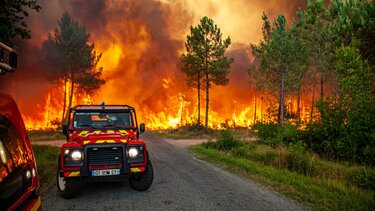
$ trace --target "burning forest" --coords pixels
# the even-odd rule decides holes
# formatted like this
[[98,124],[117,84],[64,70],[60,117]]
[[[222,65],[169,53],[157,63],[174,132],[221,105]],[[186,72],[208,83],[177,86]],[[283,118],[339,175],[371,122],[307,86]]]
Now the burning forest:
[[[50,80],[51,67],[44,62],[45,54],[42,49],[42,44],[54,32],[63,13],[67,12],[76,20],[85,27],[90,35],[89,42],[94,43],[94,51],[102,55],[96,67],[102,69],[102,77],[105,83],[101,88],[90,94],[74,93],[72,105],[81,104],[98,104],[102,102],[109,104],[127,104],[135,106],[138,111],[141,122],[145,122],[149,129],[165,129],[196,123],[197,103],[196,89],[187,86],[186,77],[179,69],[178,62],[181,55],[185,50],[184,44],[190,27],[196,25],[201,17],[206,15],[212,18],[222,30],[223,36],[230,36],[232,43],[225,54],[235,60],[230,67],[229,82],[226,86],[212,86],[210,92],[209,127],[215,128],[230,127],[250,127],[257,121],[270,121],[269,115],[270,105],[275,99],[264,93],[257,93],[248,73],[249,66],[254,62],[250,43],[258,43],[262,36],[261,28],[263,11],[272,17],[281,12],[285,13],[289,22],[299,7],[306,7],[306,3],[295,1],[281,2],[274,0],[266,3],[260,0],[255,1],[250,4],[246,1],[203,1],[187,0],[181,1],[155,0],[103,1],[99,0],[91,1],[76,0],[66,1],[53,0],[51,1],[43,0],[38,2],[43,9],[39,12],[31,12],[28,21],[32,39],[18,42],[19,64],[18,72],[4,76],[0,83],[0,88],[14,97],[19,105],[28,129],[47,129],[59,127],[63,116],[64,92],[64,82]],[[311,110],[311,95],[301,99],[299,105],[296,97],[290,97],[285,103],[289,112],[294,113],[300,108],[301,118],[309,118]],[[201,98],[203,108],[204,94]]]

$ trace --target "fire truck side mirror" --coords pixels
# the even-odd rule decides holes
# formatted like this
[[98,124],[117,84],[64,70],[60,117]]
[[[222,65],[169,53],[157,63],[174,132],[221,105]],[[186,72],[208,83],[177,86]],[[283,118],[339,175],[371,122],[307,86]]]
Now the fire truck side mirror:
[[62,127],[62,130],[63,134],[67,136],[68,134],[68,125],[64,124]]
[[140,125],[140,133],[146,132],[145,131],[145,125],[146,124],[142,123]]

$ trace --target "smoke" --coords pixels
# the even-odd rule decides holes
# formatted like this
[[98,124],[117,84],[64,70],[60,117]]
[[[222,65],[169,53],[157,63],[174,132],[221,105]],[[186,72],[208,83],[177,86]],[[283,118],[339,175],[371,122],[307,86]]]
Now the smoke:
[[95,97],[95,103],[101,102],[133,105],[144,113],[173,112],[178,111],[179,93],[185,96],[186,100],[191,101],[191,105],[195,105],[194,98],[195,93],[187,87],[185,77],[176,67],[179,57],[184,50],[184,44],[191,25],[195,26],[204,15],[212,18],[222,31],[224,37],[230,36],[233,43],[226,54],[234,59],[229,77],[230,83],[224,87],[212,87],[210,105],[212,110],[224,113],[230,117],[233,110],[251,104],[253,96],[248,81],[247,69],[252,59],[250,43],[257,43],[261,38],[262,15],[263,11],[272,18],[279,13],[284,13],[289,21],[298,8],[307,6],[305,0],[270,1],[256,0],[250,2],[246,0],[211,0],[207,1],[193,0],[183,0],[179,1],[169,0],[111,0],[107,1],[97,0],[39,0],[42,10],[38,13],[31,11],[28,24],[32,32],[32,40],[19,42],[19,69],[17,73],[6,76],[11,82],[1,82],[0,89],[11,94],[20,102],[21,110],[28,115],[38,103],[43,103],[47,91],[53,88],[48,81],[48,67],[44,66],[42,61],[43,55],[40,49],[42,43],[57,26],[57,22],[66,10],[76,20],[86,27],[91,36],[90,41],[95,43],[95,50],[103,55],[99,64],[103,69],[103,73],[106,83],[98,92]]

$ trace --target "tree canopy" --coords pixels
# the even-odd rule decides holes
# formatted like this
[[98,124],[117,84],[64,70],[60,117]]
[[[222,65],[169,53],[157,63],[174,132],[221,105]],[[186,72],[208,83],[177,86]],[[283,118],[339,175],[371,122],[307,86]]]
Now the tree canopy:
[[291,92],[300,86],[294,86],[295,84],[299,84],[301,79],[301,75],[305,69],[306,53],[306,48],[302,40],[297,37],[293,36],[293,31],[289,29],[289,28],[284,15],[279,15],[274,21],[272,27],[269,23],[268,17],[264,13],[263,18],[263,39],[259,45],[251,45],[254,54],[259,61],[259,65],[255,68],[251,68],[250,74],[257,79],[257,87],[261,90],[270,94],[279,100],[279,114],[278,116],[279,122],[284,122],[284,103],[286,90]]
[[12,39],[19,36],[23,39],[30,39],[30,31],[27,27],[27,23],[26,23],[25,19],[29,14],[27,8],[29,8],[36,11],[40,11],[41,7],[37,4],[37,0],[2,0],[0,10],[0,41],[6,44],[11,45],[13,44]]
[[94,49],[94,43],[89,43],[90,34],[86,33],[86,28],[70,17],[68,13],[65,12],[58,23],[58,27],[53,34],[48,36],[48,39],[43,42],[43,50],[45,54],[45,62],[50,68],[50,78],[53,83],[59,82],[64,85],[64,99],[63,120],[67,112],[66,111],[71,107],[73,96],[76,91],[82,93],[91,94],[103,85],[105,81],[101,78],[102,68],[97,69],[96,66],[101,57],[101,54],[98,55]]
[[223,39],[221,31],[216,24],[214,24],[213,20],[207,17],[203,17],[200,22],[196,27],[190,26],[190,33],[187,37],[185,45],[187,53],[181,56],[181,69],[187,76],[188,84],[192,86],[196,85],[198,92],[198,119],[197,123],[200,124],[200,91],[203,83],[206,91],[206,103],[205,122],[205,126],[208,127],[209,94],[209,90],[212,84],[219,85],[227,85],[229,81],[227,77],[229,73],[229,68],[234,59],[225,56],[225,51],[231,43],[230,37]]
[[[308,0],[307,8],[296,12],[297,20],[293,20],[293,24],[290,29],[283,16],[279,14],[272,25],[268,19],[267,15],[263,14],[263,40],[257,45],[251,45],[255,58],[253,65],[249,69],[249,74],[257,83],[257,91],[262,92],[275,97],[279,105],[279,122],[283,122],[285,98],[292,99],[297,92],[299,106],[301,91],[304,90],[304,100],[311,98],[311,116],[309,122],[304,122],[305,129],[296,137],[284,137],[279,140],[285,139],[288,143],[291,139],[305,140],[312,150],[331,159],[347,160],[375,165],[375,127],[374,123],[375,115],[375,87],[374,44],[375,2],[368,0],[334,0],[326,7],[322,0]],[[315,98],[316,89],[320,90],[320,98]],[[295,123],[293,119],[286,118],[289,122]],[[297,125],[302,123],[298,118]]]

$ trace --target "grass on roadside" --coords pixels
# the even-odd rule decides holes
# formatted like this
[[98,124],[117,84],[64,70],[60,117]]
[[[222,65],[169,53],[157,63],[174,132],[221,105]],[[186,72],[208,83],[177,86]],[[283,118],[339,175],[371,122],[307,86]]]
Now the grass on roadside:
[[46,192],[54,183],[56,178],[57,166],[57,161],[58,155],[60,151],[60,148],[56,147],[48,146],[36,145],[32,145],[37,165],[37,167],[41,189],[42,193]]
[[205,139],[203,138],[209,139],[213,138],[217,132],[218,131],[211,129],[203,127],[205,126],[199,125],[187,125],[174,129],[158,130],[154,130],[153,132],[154,134],[164,138],[173,139]]
[[28,131],[28,135],[30,139],[30,141],[34,141],[49,140],[63,140],[67,138],[65,137],[67,136],[63,135],[62,131],[50,130],[30,130],[32,131]]
[[213,149],[208,149],[201,145],[191,147],[192,151],[198,154],[201,158],[213,163],[223,165],[225,169],[231,172],[236,172],[267,185],[269,185],[284,194],[307,204],[315,209],[326,209],[373,210],[375,209],[374,192],[370,190],[364,190],[353,186],[349,186],[342,182],[331,179],[317,178],[308,177],[285,169],[279,170],[269,166],[248,159],[236,157],[227,153],[218,151]]
[[255,143],[241,142],[234,134],[229,131],[222,131],[218,137],[216,142],[209,141],[200,145],[191,147],[191,150],[207,161],[224,166],[227,170],[241,174],[271,186],[281,192],[306,204],[310,205],[315,209],[357,209],[362,210],[375,209],[375,169],[370,167],[333,162],[324,160],[309,152],[301,142],[286,146],[282,146],[272,147],[267,145]]

